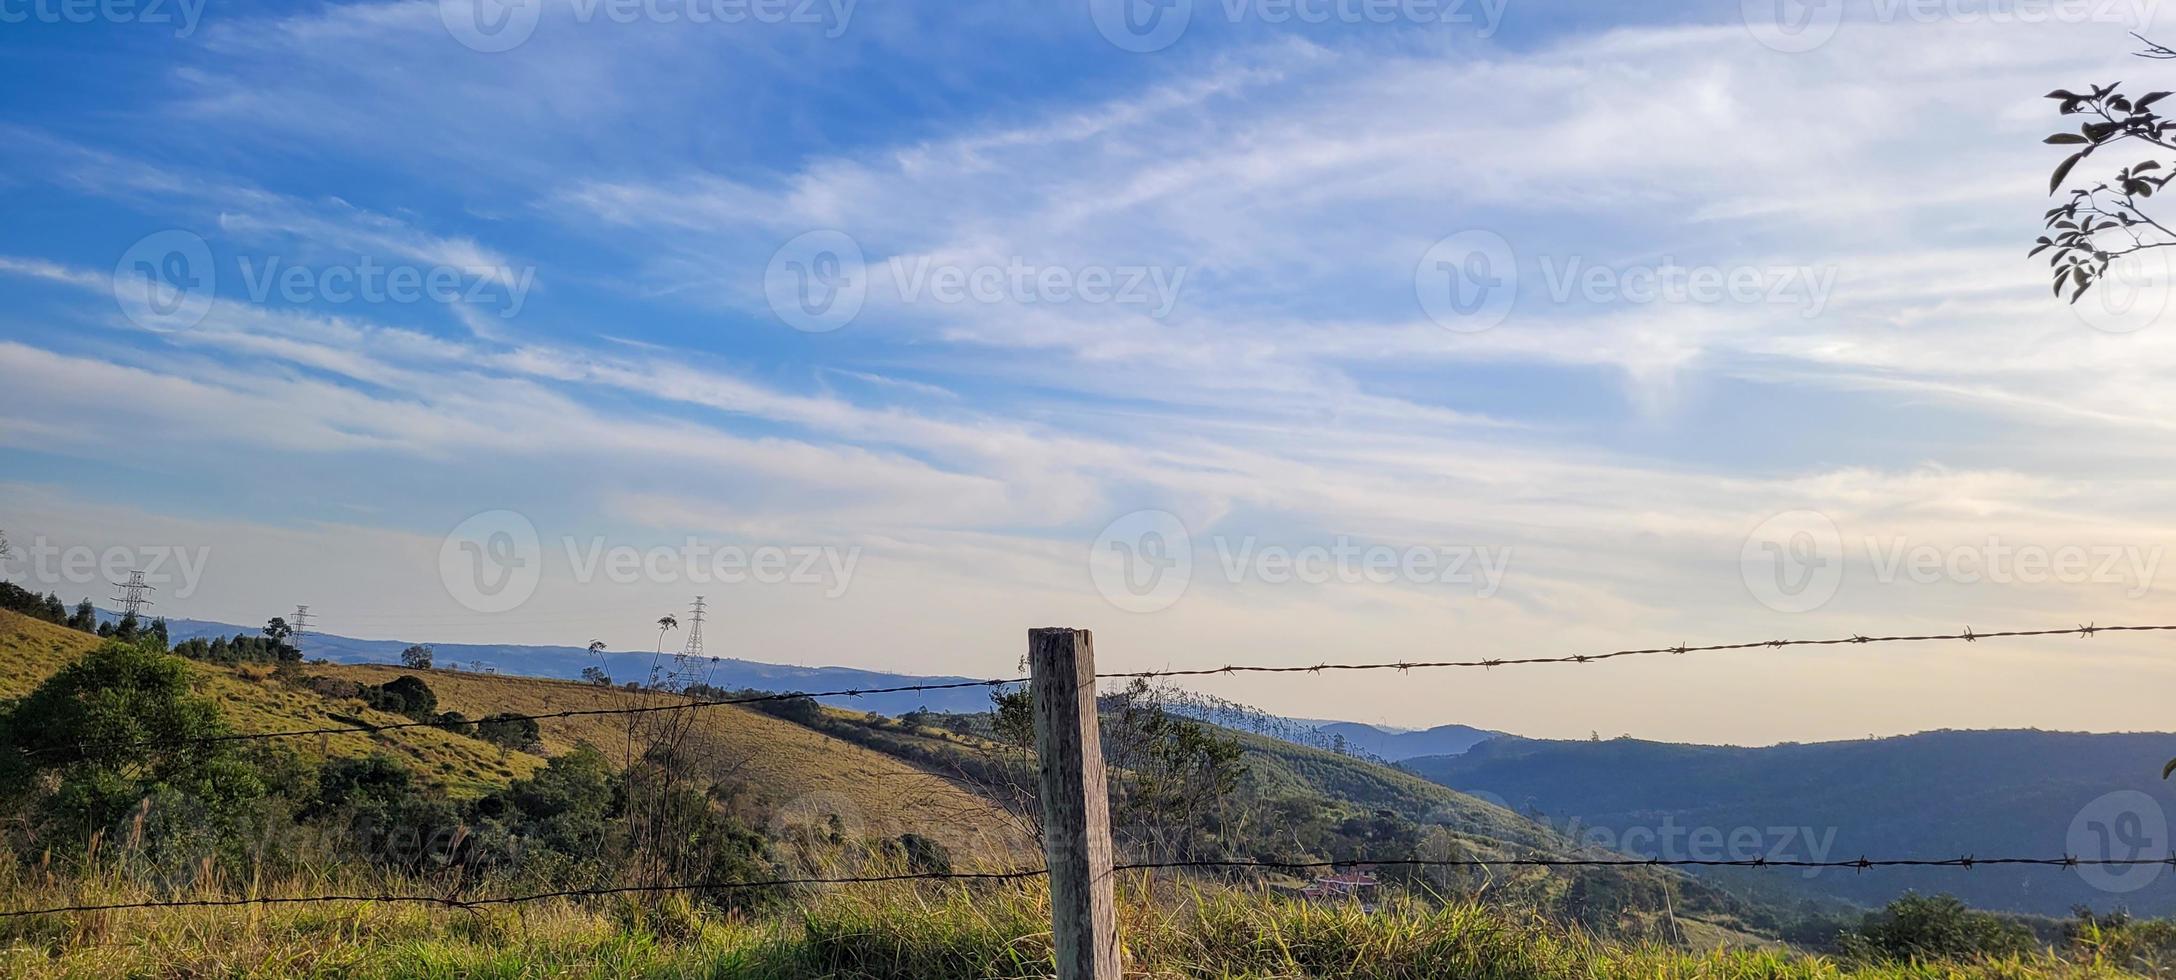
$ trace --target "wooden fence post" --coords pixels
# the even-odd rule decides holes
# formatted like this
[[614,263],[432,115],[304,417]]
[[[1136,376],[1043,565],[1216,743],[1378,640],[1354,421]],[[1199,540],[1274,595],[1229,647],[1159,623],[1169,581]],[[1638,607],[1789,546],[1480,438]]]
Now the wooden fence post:
[[1092,635],[1088,630],[1048,628],[1029,630],[1029,659],[1044,822],[1043,831],[1050,888],[1058,980],[1121,980],[1108,794],[1099,734]]

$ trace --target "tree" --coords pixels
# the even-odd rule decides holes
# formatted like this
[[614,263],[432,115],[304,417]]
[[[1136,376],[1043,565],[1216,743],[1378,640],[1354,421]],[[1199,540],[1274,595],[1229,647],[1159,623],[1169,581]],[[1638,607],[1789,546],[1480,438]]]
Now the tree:
[[97,611],[89,599],[85,598],[75,606],[66,623],[69,628],[84,632],[95,632],[97,625]]
[[[2069,287],[2072,304],[2105,277],[2113,261],[2144,251],[2176,245],[2176,233],[2150,214],[2142,204],[2176,175],[2163,161],[2148,157],[2119,168],[2113,178],[2072,189],[2067,200],[2043,214],[2047,234],[2038,238],[2030,256],[2047,250],[2055,294]],[[2054,168],[2048,193],[2058,193],[2075,167],[2089,157],[2129,142],[2176,153],[2176,121],[2159,116],[2152,108],[2172,92],[2156,90],[2134,98],[2120,91],[2121,82],[2089,86],[2084,93],[2058,88],[2045,96],[2057,102],[2060,115],[2084,117],[2077,132],[2058,132],[2045,138],[2044,143],[2077,148]],[[2176,59],[2176,50],[2150,42],[2141,56],[2158,60]]]
[[437,699],[434,693],[422,679],[409,675],[403,675],[383,684],[364,689],[364,697],[377,709],[404,715],[419,721],[429,721],[437,711]]
[[1908,893],[1877,912],[1868,913],[1859,929],[1843,937],[1846,952],[1863,959],[1888,959],[1902,961],[2001,958],[2029,953],[2037,943],[2031,929],[1989,913],[1970,909],[1962,901],[1947,895],[1929,897]]
[[416,644],[405,648],[400,655],[402,666],[411,669],[426,670],[432,668],[434,651],[430,645]]
[[262,631],[266,637],[276,643],[283,643],[293,635],[293,629],[283,618],[275,616],[268,620]]
[[610,675],[603,669],[597,666],[586,666],[581,672],[581,678],[586,682],[595,686],[606,687],[610,686],[612,682]]
[[165,791],[200,793],[226,756],[229,743],[209,741],[227,733],[214,702],[191,692],[186,661],[134,643],[111,640],[49,677],[35,691],[0,714],[0,799],[36,800],[36,810],[64,839],[81,842],[91,834],[110,827],[147,798]]
[[541,735],[540,727],[535,719],[503,712],[483,718],[475,724],[478,737],[506,748],[526,751],[538,747]]

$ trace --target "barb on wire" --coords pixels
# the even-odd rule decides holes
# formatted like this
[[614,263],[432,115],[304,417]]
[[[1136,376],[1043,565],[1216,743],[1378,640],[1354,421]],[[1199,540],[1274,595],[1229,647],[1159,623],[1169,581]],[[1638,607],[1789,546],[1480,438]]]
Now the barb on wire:
[[[2094,866],[2125,867],[2166,865],[2176,869],[2176,854],[2158,858],[2000,857],[1911,858],[1816,861],[1760,858],[1744,860],[1638,858],[1477,858],[1455,859],[1390,858],[1308,861],[1248,859],[1116,863],[1114,872],[1218,868],[1291,871],[1384,867],[1494,868],[1519,866],[1554,868],[1601,867],[1719,867],[1870,870],[1880,868],[1948,868],[1971,870],[1984,866],[2030,866],[2072,868]],[[0,910],[0,919],[45,915],[145,909],[208,908],[341,902],[425,904],[461,909],[624,894],[724,890],[805,885],[848,885],[896,882],[972,880],[991,881],[1031,879],[1048,875],[1044,868],[986,872],[934,872],[855,877],[818,877],[731,881],[711,881],[573,889],[463,899],[442,895],[352,894],[137,901]]]
[[1946,641],[1976,642],[1983,639],[2041,637],[2073,635],[2083,638],[2106,632],[2176,631],[2176,625],[2099,626],[2088,624],[2070,628],[1974,632],[1969,626],[1961,633],[1872,636],[1857,634],[1846,637],[1822,639],[1782,639],[1703,645],[1680,645],[1558,656],[1461,660],[1373,662],[1295,666],[1239,665],[1205,668],[1099,673],[1098,679],[1142,679],[1244,673],[1310,673],[1391,669],[1403,672],[1426,668],[1477,668],[1553,664],[1580,664],[1629,657],[1810,646]]
[[[1627,657],[1805,646],[1946,641],[2074,635],[2083,638],[2106,632],[2176,631],[2176,625],[2101,626],[2086,624],[2071,628],[1975,632],[1968,627],[1962,633],[1873,636],[1861,635],[1824,639],[1779,639],[1694,646],[1682,645],[1559,656],[1466,660],[1329,663],[1302,666],[1228,665],[1224,667],[1100,673],[1098,679],[1145,679],[1244,673],[1311,673],[1392,669],[1403,672],[1429,668],[1484,668],[1552,664],[1582,664]],[[713,700],[694,699],[628,707],[573,709],[535,714],[499,716],[506,721],[544,721],[593,716],[628,715],[771,702],[798,698],[857,697],[866,695],[997,687],[1028,683],[1029,677],[991,679],[812,692],[783,692]],[[357,720],[342,725],[280,731],[234,733],[175,741],[119,740],[48,747],[32,751],[44,754],[66,748],[77,749],[185,744],[204,744],[265,739],[379,732],[437,726],[433,721],[370,723]]]

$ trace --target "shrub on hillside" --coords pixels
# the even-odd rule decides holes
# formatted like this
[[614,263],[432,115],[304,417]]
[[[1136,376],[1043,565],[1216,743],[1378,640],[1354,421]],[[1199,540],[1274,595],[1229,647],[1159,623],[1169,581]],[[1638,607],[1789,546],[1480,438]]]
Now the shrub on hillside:
[[35,840],[58,845],[63,851],[86,850],[98,839],[163,857],[240,858],[284,812],[270,800],[297,764],[277,747],[253,746],[246,754],[237,743],[217,740],[228,732],[213,701],[191,692],[188,663],[143,643],[109,641],[51,676],[26,698],[0,709],[0,803]]
[[2030,929],[1994,914],[1971,909],[1953,895],[1923,896],[1908,893],[1877,912],[1868,913],[1859,927],[1841,939],[1845,953],[1864,960],[1966,960],[2015,956],[2032,952],[2037,944]]
[[486,741],[514,750],[529,751],[540,748],[541,729],[534,719],[503,712],[485,717],[476,723],[476,736]]

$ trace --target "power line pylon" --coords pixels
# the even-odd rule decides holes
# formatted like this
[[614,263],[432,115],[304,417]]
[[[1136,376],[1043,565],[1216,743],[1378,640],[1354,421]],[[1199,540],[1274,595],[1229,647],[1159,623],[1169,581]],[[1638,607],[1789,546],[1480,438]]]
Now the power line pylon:
[[[705,596],[696,596],[689,615],[689,628],[683,649],[676,657],[674,673],[683,687],[690,683],[698,664],[703,660],[704,641],[702,628],[706,612]],[[708,683],[707,671],[699,683]]]
[[308,605],[297,605],[293,619],[290,624],[290,643],[295,649],[299,660],[303,648],[302,644],[303,638],[306,633],[310,614]]
[[112,599],[118,603],[125,616],[134,616],[139,619],[145,608],[154,604],[147,594],[156,589],[145,582],[143,573],[139,571],[131,571],[127,582],[112,583],[123,592]]

